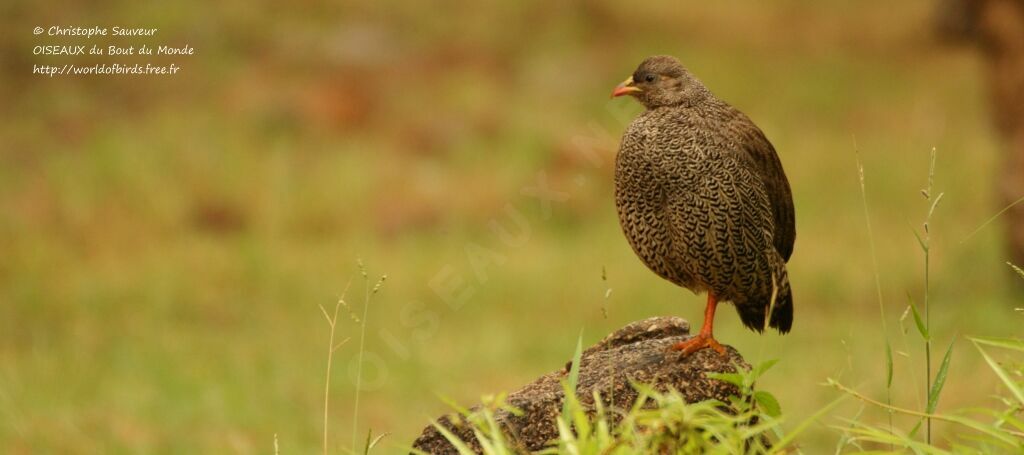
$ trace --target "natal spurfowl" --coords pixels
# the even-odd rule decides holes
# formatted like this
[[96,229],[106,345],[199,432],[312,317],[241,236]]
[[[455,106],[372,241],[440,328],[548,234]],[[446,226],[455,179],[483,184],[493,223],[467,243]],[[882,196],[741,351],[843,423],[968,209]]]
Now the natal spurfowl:
[[762,332],[774,291],[776,295],[768,325],[785,334],[792,328],[793,306],[786,265],[794,247],[795,233],[794,211],[790,187],[774,147],[756,125],[740,111],[716,97],[672,56],[655,56],[644,60],[630,77],[615,88],[611,96],[631,95],[647,108],[625,131],[616,159],[615,200],[621,226],[634,252],[656,274],[695,293],[708,292],[704,323],[698,335],[673,347],[688,354],[708,346],[723,354],[725,349],[712,337],[713,321],[717,301],[733,302],[745,326]]

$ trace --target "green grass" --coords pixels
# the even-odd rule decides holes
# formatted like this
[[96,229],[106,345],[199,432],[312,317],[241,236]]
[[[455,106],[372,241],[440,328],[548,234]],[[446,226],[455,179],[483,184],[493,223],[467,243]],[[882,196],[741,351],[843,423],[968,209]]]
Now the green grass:
[[[778,403],[769,392],[753,389],[754,382],[775,363],[768,362],[742,372],[717,374],[717,379],[733,384],[738,393],[727,402],[712,400],[688,404],[678,391],[659,392],[642,384],[633,384],[640,394],[629,409],[610,409],[607,402],[595,390],[593,398],[593,409],[584,406],[576,395],[575,373],[579,367],[577,361],[564,384],[566,396],[563,414],[557,417],[558,438],[537,453],[582,455],[591,454],[703,453],[767,453],[769,449],[781,452],[793,441],[779,430],[781,413]],[[499,412],[517,415],[523,412],[507,404],[500,395],[472,411],[459,409],[454,419],[455,425],[468,425],[483,453],[489,455],[516,453],[517,441],[504,433],[497,416]],[[470,445],[445,426],[435,422],[434,426],[462,455],[474,454]],[[579,348],[574,360],[579,360]]]
[[[283,453],[322,451],[324,351],[329,336],[317,305],[330,306],[359,271],[354,259],[364,258],[374,275],[387,273],[389,283],[375,298],[366,331],[357,435],[352,434],[357,347],[351,341],[335,353],[329,421],[335,454],[368,429],[391,433],[379,446],[408,444],[444,408],[437,393],[467,404],[489,391],[511,390],[563,364],[582,327],[586,344],[640,317],[673,314],[699,321],[701,300],[655,277],[637,260],[620,234],[612,207],[610,161],[626,119],[639,109],[625,100],[608,101],[607,94],[647,53],[675,53],[718,94],[748,113],[775,143],[793,185],[799,238],[790,268],[796,307],[794,331],[785,337],[747,333],[727,310],[721,313],[715,334],[753,360],[783,359],[763,381],[792,416],[810,416],[835,399],[835,391],[819,384],[831,376],[871,397],[884,396],[886,370],[872,263],[863,221],[854,150],[864,165],[886,316],[898,321],[907,291],[921,296],[920,253],[909,227],[925,217],[918,196],[931,147],[938,148],[937,184],[947,195],[932,221],[931,334],[1006,337],[1020,334],[1019,298],[1009,295],[998,221],[970,235],[999,209],[990,195],[998,150],[988,122],[981,71],[971,54],[936,47],[926,30],[931,2],[734,2],[723,5],[625,4],[603,1],[581,13],[543,2],[467,5],[448,16],[414,5],[363,5],[342,12],[326,1],[293,8],[184,4],[176,15],[134,4],[105,9],[64,8],[60,20],[49,18],[54,5],[20,6],[0,20],[7,30],[24,30],[26,22],[129,22],[158,27],[168,40],[188,41],[199,51],[177,79],[41,79],[26,74],[35,37],[18,31],[0,37],[9,62],[1,76],[0,195],[0,453],[269,452],[276,436]],[[975,373],[987,365],[960,336],[937,412],[991,403],[1001,381]],[[894,406],[925,409],[920,344],[896,332],[891,337],[896,378],[891,391]],[[546,215],[537,200],[521,193],[543,169],[551,186],[569,195]],[[827,419],[808,428],[799,442],[809,454],[835,448],[834,422]],[[525,241],[509,246],[490,230],[492,219],[513,228],[506,206],[511,204],[530,226]],[[608,132],[593,147],[604,163],[597,167],[577,152],[573,137],[591,134],[591,123]],[[457,310],[430,286],[443,273],[469,296]],[[942,445],[957,429],[935,421],[933,438]],[[357,336],[360,325],[341,318],[338,337]],[[470,262],[467,244],[494,252]],[[886,419],[886,412],[868,407],[861,421]],[[849,400],[836,415],[854,416],[860,406]],[[912,418],[893,416],[900,429]]]
[[[863,453],[973,454],[1016,453],[1024,449],[1024,421],[1020,417],[1024,404],[1024,340],[1003,338],[971,338],[972,343],[1005,388],[1001,396],[1002,406],[978,407],[937,414],[931,397],[926,411],[901,408],[869,397],[830,378],[826,383],[842,393],[885,412],[916,418],[916,423],[910,429],[893,427],[891,416],[884,424],[861,420],[861,412],[851,417],[836,416],[832,410],[842,401],[843,395],[811,416],[806,416],[787,435],[781,424],[794,416],[783,413],[774,395],[753,385],[777,362],[769,361],[739,373],[717,374],[716,378],[736,385],[736,394],[727,402],[712,400],[687,404],[677,391],[660,393],[642,384],[633,384],[640,393],[632,408],[609,410],[604,400],[595,392],[593,409],[583,406],[575,393],[575,379],[572,372],[564,385],[567,397],[563,414],[557,417],[558,437],[537,453],[582,455],[587,454],[716,453],[728,454],[803,453],[799,437],[810,425],[825,419],[841,419],[845,424],[834,426],[838,440],[836,452]],[[503,395],[483,401],[483,405],[471,411],[458,407],[453,422],[459,426],[469,425],[475,441],[485,455],[520,453],[518,442],[502,428],[498,413],[521,415],[521,411],[505,403]],[[932,420],[956,426],[955,435],[940,445],[930,441],[930,435],[921,431],[923,424],[929,426]],[[475,453],[470,443],[435,421],[434,426],[459,453],[466,455]],[[948,371],[948,354],[937,373],[934,397],[941,393],[942,379]],[[995,348],[1011,353],[1005,360],[999,362],[986,350]]]
[[[710,453],[736,454],[804,453],[799,436],[812,425],[830,418],[844,422],[832,426],[836,433],[836,453],[910,453],[943,455],[954,454],[1017,453],[1024,449],[1024,344],[1020,338],[1001,338],[971,337],[970,341],[1004,388],[999,396],[1000,405],[991,404],[942,413],[935,412],[949,370],[952,343],[936,373],[933,384],[929,380],[927,407],[921,411],[892,405],[891,391],[893,376],[887,378],[885,402],[870,397],[831,378],[824,383],[840,391],[839,397],[810,416],[806,416],[787,434],[782,424],[796,416],[784,413],[775,395],[754,385],[779,361],[771,360],[735,373],[716,373],[708,375],[736,386],[734,395],[724,403],[716,400],[687,403],[677,391],[659,392],[643,384],[632,384],[640,394],[630,409],[609,409],[606,401],[595,391],[591,407],[584,406],[576,394],[581,348],[578,341],[571,368],[563,385],[566,397],[561,415],[555,416],[559,435],[537,453],[578,455],[585,454]],[[522,416],[522,411],[506,403],[504,394],[484,398],[481,405],[470,410],[454,404],[450,424],[471,429],[472,440],[461,438],[452,431],[453,427],[434,421],[433,425],[459,454],[476,454],[472,446],[476,444],[484,455],[503,455],[523,452],[521,443],[502,426],[499,414]],[[852,416],[838,415],[833,409],[848,395],[867,405],[888,412],[888,418],[877,423],[863,419],[863,408]],[[955,431],[941,444],[931,439],[932,420],[955,426]],[[920,335],[927,342],[931,339],[926,324],[911,306]],[[894,427],[894,414],[916,419],[911,427]],[[1009,353],[998,360],[989,351],[994,349]],[[926,375],[931,366],[925,359]],[[891,356],[887,368],[891,372]]]

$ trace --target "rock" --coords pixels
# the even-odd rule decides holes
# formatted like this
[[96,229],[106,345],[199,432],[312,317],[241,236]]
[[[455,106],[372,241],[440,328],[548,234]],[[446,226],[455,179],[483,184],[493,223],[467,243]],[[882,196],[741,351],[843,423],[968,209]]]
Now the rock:
[[[593,391],[598,391],[607,408],[630,409],[638,395],[631,382],[644,383],[659,391],[676,390],[690,403],[713,399],[726,401],[738,391],[730,384],[707,378],[707,372],[736,372],[734,365],[750,368],[735,349],[726,345],[727,356],[721,356],[711,349],[704,349],[685,358],[668,347],[689,337],[689,323],[678,317],[655,317],[632,323],[614,332],[595,345],[585,349],[582,355],[577,395],[584,406],[593,411]],[[526,451],[540,450],[557,437],[556,418],[561,412],[564,395],[561,382],[568,377],[571,360],[564,368],[545,375],[508,396],[506,403],[523,411],[519,417],[504,411],[498,411],[497,419],[516,448]],[[414,448],[432,454],[458,453],[432,425],[425,428],[413,444]],[[480,449],[468,426],[453,424],[450,415],[437,420],[479,453]]]

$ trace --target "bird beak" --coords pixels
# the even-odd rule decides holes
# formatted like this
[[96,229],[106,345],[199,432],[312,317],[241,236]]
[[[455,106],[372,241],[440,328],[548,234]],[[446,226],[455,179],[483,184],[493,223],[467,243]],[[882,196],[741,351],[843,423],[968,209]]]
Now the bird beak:
[[611,95],[612,98],[637,92],[642,92],[642,90],[634,85],[634,81],[631,75],[630,77],[615,87]]

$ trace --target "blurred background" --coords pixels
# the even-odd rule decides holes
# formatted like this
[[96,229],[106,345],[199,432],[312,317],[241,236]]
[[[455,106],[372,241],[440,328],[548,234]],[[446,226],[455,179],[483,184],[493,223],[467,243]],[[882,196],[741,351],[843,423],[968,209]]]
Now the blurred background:
[[[796,305],[794,332],[784,337],[747,332],[730,309],[721,314],[715,333],[753,362],[782,359],[759,385],[778,395],[790,428],[839,395],[821,384],[831,376],[881,399],[884,388],[884,327],[896,350],[894,404],[919,410],[924,400],[923,348],[905,315],[908,297],[922,301],[924,261],[914,233],[925,219],[929,153],[936,148],[935,189],[945,194],[930,224],[932,329],[939,355],[956,336],[952,365],[940,410],[991,403],[998,387],[965,335],[1021,335],[1020,294],[1013,293],[1002,219],[973,232],[1006,204],[995,191],[1006,144],[992,120],[986,60],[970,46],[949,46],[936,37],[936,2],[926,0],[658,2],[414,2],[182,3],[172,6],[135,2],[13,2],[0,7],[0,100],[0,428],[0,453],[120,452],[272,453],[275,435],[283,453],[306,453],[320,448],[329,328],[321,312],[345,296],[336,336],[353,338],[336,352],[331,382],[330,445],[349,448],[355,432],[386,432],[384,454],[409,444],[430,418],[448,411],[445,399],[472,405],[484,394],[508,391],[565,364],[582,329],[585,345],[636,319],[675,314],[699,324],[703,300],[651,274],[631,252],[617,225],[612,195],[612,164],[620,135],[640,105],[607,96],[648,54],[674,54],[716,94],[746,112],[775,144],[792,184],[797,214],[797,244],[789,267]],[[192,45],[192,57],[33,56],[36,44]],[[175,63],[183,69],[174,76],[33,76],[33,64]],[[843,418],[884,419],[851,400],[813,426],[802,440],[810,454],[835,448]],[[54,37],[30,33],[38,25],[160,28],[154,37]],[[858,150],[865,173],[884,307],[879,306],[857,171]],[[364,366],[359,409],[354,407],[359,352]],[[387,279],[365,307],[365,295],[384,273]],[[939,440],[954,431],[938,425]]]

